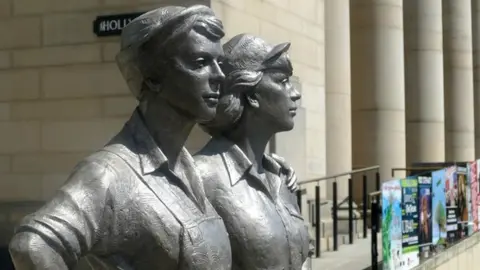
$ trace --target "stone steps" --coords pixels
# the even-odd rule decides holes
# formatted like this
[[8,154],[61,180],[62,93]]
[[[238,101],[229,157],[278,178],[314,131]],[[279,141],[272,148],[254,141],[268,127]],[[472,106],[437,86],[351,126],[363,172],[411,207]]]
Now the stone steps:
[[[322,237],[320,240],[320,252],[334,252],[334,238],[335,237],[332,236],[328,237]],[[349,236],[344,234],[342,234],[337,236],[338,242],[338,247],[345,245],[350,245],[349,242]],[[357,242],[361,240],[363,241],[364,240],[363,236],[363,232],[362,234],[354,234],[353,241],[353,245]],[[370,236],[370,232],[368,232],[368,237]],[[377,238],[380,242],[381,238]],[[381,237],[380,235],[377,237]]]
[[[321,220],[321,224],[320,233],[321,237],[329,237],[333,236],[333,220],[331,219],[327,219],[325,220]],[[348,235],[349,233],[349,228],[348,219],[339,219],[338,222],[338,229],[337,233],[339,234],[343,234]],[[353,220],[353,229],[354,235],[357,234],[363,234],[363,222],[362,218],[357,220]],[[315,235],[315,227],[310,224],[310,228],[312,235]]]
[[[312,270],[358,270],[367,269],[371,264],[371,236],[369,232],[367,239],[356,239],[352,245],[346,244],[339,245],[338,251],[322,251],[319,258],[312,258]],[[378,261],[381,261],[382,252],[381,251],[381,233],[377,234],[378,244]],[[348,244],[348,236],[346,239]]]

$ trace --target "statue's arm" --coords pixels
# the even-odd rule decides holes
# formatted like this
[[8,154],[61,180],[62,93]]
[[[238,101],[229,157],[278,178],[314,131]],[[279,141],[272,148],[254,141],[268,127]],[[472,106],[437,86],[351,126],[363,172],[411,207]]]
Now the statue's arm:
[[107,215],[105,210],[108,203],[109,184],[115,175],[107,166],[92,162],[85,162],[77,166],[67,182],[48,203],[36,212],[24,218],[17,228],[9,246],[9,250],[16,270],[39,269],[51,270],[60,269],[72,269],[77,263],[80,258],[91,250],[92,246],[96,244],[102,232]]
[[51,270],[69,269],[63,257],[53,246],[48,244],[49,239],[44,239],[41,233],[23,231],[15,234],[15,235],[10,243],[9,249],[15,268],[20,270],[41,269],[53,269]]

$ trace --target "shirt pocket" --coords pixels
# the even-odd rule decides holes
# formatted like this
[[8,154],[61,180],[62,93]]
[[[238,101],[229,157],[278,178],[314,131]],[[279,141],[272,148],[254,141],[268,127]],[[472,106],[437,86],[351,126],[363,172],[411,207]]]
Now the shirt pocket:
[[290,241],[293,246],[291,248],[292,263],[295,267],[292,269],[300,269],[303,264],[307,258],[309,253],[309,241],[308,226],[303,217],[295,206],[291,204],[286,204],[285,207],[289,215],[289,219],[288,224],[289,224],[288,231]]

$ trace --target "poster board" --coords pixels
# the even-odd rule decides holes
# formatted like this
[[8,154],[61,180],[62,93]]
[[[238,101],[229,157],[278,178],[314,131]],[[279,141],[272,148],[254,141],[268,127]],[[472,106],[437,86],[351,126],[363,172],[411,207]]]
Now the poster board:
[[418,195],[419,197],[418,202],[419,210],[418,208],[419,216],[419,242],[420,250],[422,253],[422,258],[428,258],[430,251],[430,247],[432,243],[432,222],[433,218],[432,209],[432,179],[431,175],[429,176],[418,176]]
[[419,216],[418,207],[418,180],[410,178],[409,179],[395,180],[383,183],[382,188],[382,229],[383,269],[396,270],[408,270],[413,268],[419,264],[419,241],[418,220]]
[[456,166],[455,174],[456,180],[456,190],[457,188],[456,196],[456,200],[458,220],[458,239],[462,239],[468,236],[469,216],[470,212],[469,207],[468,200],[470,197],[468,194],[470,190],[467,174],[467,168],[465,167]]
[[447,219],[446,204],[445,183],[445,179],[446,169],[443,169],[432,172],[432,234],[432,244],[435,250],[439,250],[444,248],[446,244],[447,238]]
[[455,165],[450,167],[446,168],[445,179],[445,190],[446,202],[447,224],[447,243],[452,244],[456,242],[460,239],[458,231],[459,225],[458,200],[458,192],[457,185],[458,187],[457,169]]
[[471,214],[471,218],[470,223],[471,221],[470,234],[479,231],[479,212],[480,208],[479,206],[480,200],[479,195],[479,175],[480,171],[479,169],[480,161],[474,161],[468,164],[468,175],[470,186],[470,200]]
[[401,179],[402,197],[402,238],[402,256],[400,266],[398,269],[411,269],[420,264],[419,257],[419,226],[418,197],[418,179]]
[[402,214],[401,206],[402,198],[402,192],[400,180],[391,180],[393,181],[386,182],[382,184],[382,236],[383,270],[394,270],[400,268],[402,254],[402,224],[401,220]]

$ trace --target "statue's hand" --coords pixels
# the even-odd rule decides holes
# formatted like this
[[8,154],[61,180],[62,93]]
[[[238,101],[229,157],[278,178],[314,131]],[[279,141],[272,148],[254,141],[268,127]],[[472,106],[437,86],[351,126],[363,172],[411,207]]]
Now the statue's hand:
[[279,163],[279,164],[282,168],[282,170],[286,176],[286,182],[288,189],[292,192],[294,192],[298,190],[298,183],[296,174],[293,168],[286,162],[284,158],[272,153],[271,156],[275,161]]

